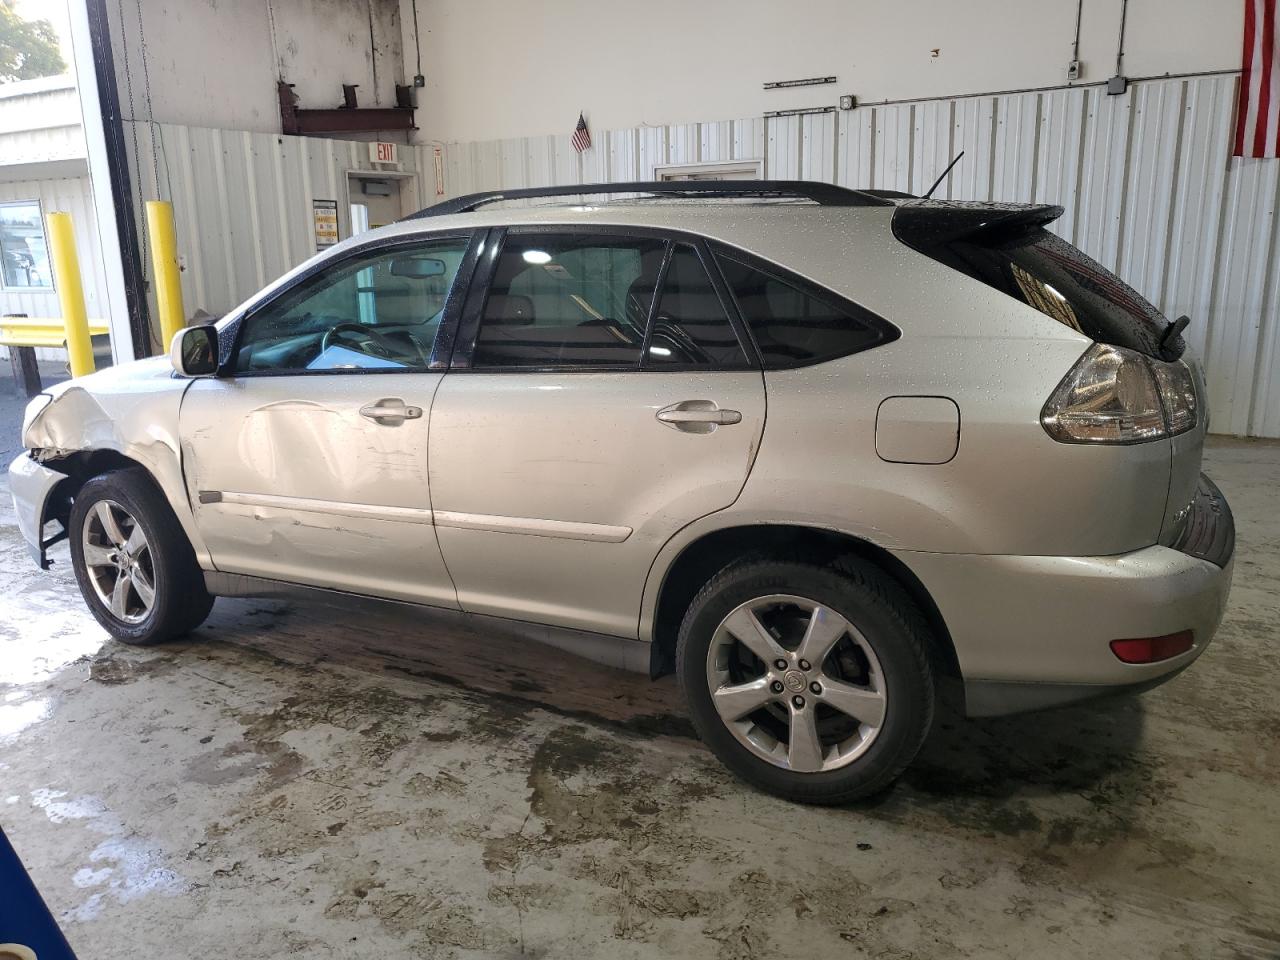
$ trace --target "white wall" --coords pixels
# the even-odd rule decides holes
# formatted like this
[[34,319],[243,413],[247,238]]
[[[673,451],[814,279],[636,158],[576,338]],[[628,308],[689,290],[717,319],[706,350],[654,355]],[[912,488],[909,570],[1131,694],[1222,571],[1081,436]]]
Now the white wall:
[[[39,199],[43,215],[58,211],[69,212],[72,217],[88,315],[94,319],[106,318],[106,280],[103,269],[89,178],[86,174],[77,177],[28,181],[0,181],[0,202]],[[0,314],[23,313],[33,317],[59,318],[62,314],[55,288],[45,291],[0,289]],[[36,354],[42,359],[57,360],[65,359],[65,351],[39,349]],[[0,346],[0,357],[7,357],[7,350]]]
[[40,168],[44,164],[77,161],[82,169],[86,152],[80,117],[80,105],[73,78],[62,76],[0,84],[0,179],[20,179],[43,175]]
[[762,158],[765,178],[821,180],[845,185],[922,192],[959,149],[967,152],[937,197],[1063,204],[1067,212],[1052,228],[1119,274],[1172,318],[1185,313],[1193,319],[1186,338],[1206,363],[1213,431],[1280,438],[1280,161],[1230,159],[1232,121],[1239,77],[1230,74],[1135,83],[1125,96],[1108,96],[1098,87],[919,102],[797,117],[736,119],[596,131],[593,148],[579,156],[570,145],[568,133],[444,145],[449,196],[490,188],[652,179],[655,165]]
[[[371,168],[368,143],[166,124],[126,123],[126,142],[131,154],[135,136],[143,163],[136,167],[142,185],[133,197],[158,197],[174,204],[184,306],[188,318],[199,308],[215,316],[222,314],[316,252],[312,200],[337,200],[340,238],[350,236],[348,175],[355,171],[371,176],[398,174],[407,209],[417,209],[436,197],[434,166],[428,146],[400,146],[400,163]],[[149,254],[144,250],[144,269],[149,281],[152,274]],[[153,283],[149,315],[156,317]],[[146,222],[140,206],[135,213],[139,224]],[[160,159],[158,169],[150,162],[153,150]]]
[[281,131],[276,82],[281,77],[294,84],[300,108],[331,108],[342,104],[342,83],[359,84],[357,95],[360,106],[393,106],[401,71],[401,33],[398,0],[121,0],[107,3],[122,113],[126,118],[260,132]]
[[[568,132],[583,109],[593,130],[763,114],[767,111],[836,103],[839,93],[855,94],[861,102],[961,95],[1064,84],[1075,30],[1077,4],[1071,0],[617,0],[589,3],[578,0],[400,0],[406,80],[417,71],[412,9],[417,4],[422,68],[428,84],[419,94],[418,124],[424,140],[464,141]],[[1129,0],[1124,65],[1126,76],[1148,76],[1239,68],[1244,5],[1236,0]],[[1114,73],[1122,0],[1083,0],[1080,58],[1085,62],[1084,81],[1102,81]],[[840,78],[833,86],[764,92],[763,82],[830,75]]]

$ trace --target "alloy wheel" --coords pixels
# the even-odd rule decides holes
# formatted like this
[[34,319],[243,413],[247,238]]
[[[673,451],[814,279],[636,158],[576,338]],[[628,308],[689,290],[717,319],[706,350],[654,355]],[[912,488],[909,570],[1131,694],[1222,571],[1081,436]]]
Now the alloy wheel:
[[865,753],[880,732],[886,716],[887,699],[882,668],[869,643],[853,624],[829,607],[812,600],[790,595],[770,595],[751,600],[732,610],[717,627],[708,650],[707,681],[713,705],[730,733],[755,755],[776,766],[796,772],[817,773],[844,767]]
[[85,567],[94,591],[101,603],[120,621],[131,624],[141,623],[150,613],[156,601],[155,571],[150,547],[141,526],[133,516],[117,502],[105,499],[96,503],[86,516],[82,531],[82,544]]

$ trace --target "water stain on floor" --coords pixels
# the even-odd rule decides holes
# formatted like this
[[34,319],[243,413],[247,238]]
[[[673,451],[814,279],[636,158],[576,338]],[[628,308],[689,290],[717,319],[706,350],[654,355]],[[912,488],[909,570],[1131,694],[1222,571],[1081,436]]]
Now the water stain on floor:
[[1148,696],[1012,719],[968,721],[944,712],[916,763],[890,792],[844,809],[808,809],[767,797],[738,784],[694,739],[673,687],[451,625],[358,601],[315,608],[260,601],[219,602],[210,624],[184,642],[144,651],[108,643],[78,602],[67,570],[31,571],[0,504],[0,706],[22,722],[0,742],[0,817],[81,954],[111,960],[201,943],[209,956],[564,957],[1012,957],[1146,956],[1159,957],[1280,957],[1280,709],[1274,696],[1280,587],[1280,521],[1266,508],[1280,479],[1280,448],[1235,466],[1236,447],[1221,445],[1212,467],[1237,509],[1241,553],[1235,598],[1221,636],[1195,669]]

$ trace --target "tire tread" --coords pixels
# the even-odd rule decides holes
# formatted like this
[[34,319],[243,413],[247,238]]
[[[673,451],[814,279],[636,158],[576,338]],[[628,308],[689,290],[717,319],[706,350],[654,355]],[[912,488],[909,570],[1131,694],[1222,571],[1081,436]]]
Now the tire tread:
[[[823,805],[840,805],[877,794],[897,780],[915,758],[932,725],[936,697],[933,666],[929,655],[931,630],[923,614],[896,581],[881,569],[856,556],[843,556],[826,565],[814,564],[797,555],[755,555],[734,560],[711,577],[695,595],[682,621],[677,642],[677,673],[686,697],[685,661],[692,638],[692,624],[699,611],[711,598],[734,583],[754,577],[773,581],[779,592],[789,592],[790,579],[779,570],[789,567],[831,572],[856,589],[868,593],[897,624],[917,672],[924,716],[907,742],[902,745],[893,761],[845,790],[796,781],[793,776],[767,780],[757,776],[752,764],[737,764],[723,754],[719,758],[743,779],[766,791],[795,801]],[[695,711],[690,711],[700,735],[707,742]]]
[[[101,625],[119,641],[140,646],[155,645],[189,633],[203,623],[211,611],[214,599],[205,588],[203,575],[192,548],[167,500],[148,472],[143,467],[130,467],[99,474],[84,485],[73,504],[69,533],[76,576],[91,612]],[[137,518],[146,525],[154,562],[163,559],[163,578],[157,577],[157,591],[167,594],[157,600],[157,617],[138,625],[140,629],[122,625],[101,608],[86,580],[87,575],[77,541],[88,502],[95,502],[97,493],[103,498],[134,500],[141,508],[142,516]]]

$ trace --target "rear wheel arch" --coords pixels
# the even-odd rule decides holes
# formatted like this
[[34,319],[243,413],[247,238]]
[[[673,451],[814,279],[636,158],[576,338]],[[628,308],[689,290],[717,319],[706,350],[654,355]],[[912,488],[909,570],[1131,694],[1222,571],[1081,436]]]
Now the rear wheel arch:
[[936,673],[953,678],[961,677],[957,654],[944,618],[924,585],[905,563],[883,548],[861,538],[828,529],[788,524],[737,525],[708,532],[685,546],[664,571],[654,609],[650,658],[650,674],[653,679],[674,672],[676,643],[683,614],[703,585],[728,564],[747,558],[797,560],[840,568],[841,561],[851,558],[874,564],[896,581],[923,614],[930,629],[931,646],[929,651]]

